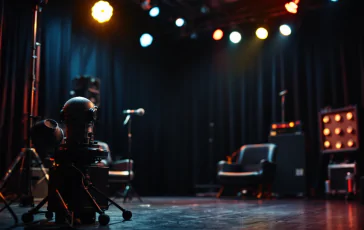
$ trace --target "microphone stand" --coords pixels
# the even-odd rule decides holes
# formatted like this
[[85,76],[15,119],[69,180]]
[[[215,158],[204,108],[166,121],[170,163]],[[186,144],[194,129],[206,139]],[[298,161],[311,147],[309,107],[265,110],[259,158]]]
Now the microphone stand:
[[285,95],[287,94],[287,90],[285,90],[279,93],[281,94],[279,94],[281,97],[281,117],[282,121],[280,122],[284,123],[285,121]]
[[132,117],[133,116],[129,115],[125,118],[124,125],[128,124],[128,168],[128,181],[127,183],[123,194],[124,200],[123,202],[125,203],[127,199],[128,198],[132,199],[133,195],[137,197],[140,202],[143,202],[141,198],[135,190],[131,183],[131,174],[132,154]]

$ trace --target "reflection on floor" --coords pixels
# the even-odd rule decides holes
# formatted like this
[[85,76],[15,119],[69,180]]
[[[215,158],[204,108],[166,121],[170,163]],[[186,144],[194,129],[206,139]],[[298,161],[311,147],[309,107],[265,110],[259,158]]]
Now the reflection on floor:
[[[351,202],[339,201],[295,200],[266,200],[262,201],[252,200],[236,200],[205,198],[198,198],[144,197],[144,203],[140,203],[136,201],[122,205],[133,212],[133,216],[132,220],[123,222],[121,214],[115,207],[111,206],[108,212],[111,218],[109,226],[105,227],[92,226],[80,228],[81,229],[257,229],[261,230],[270,229],[276,229],[283,230],[287,229],[334,230],[364,229],[364,207],[356,201]],[[24,229],[21,225],[13,227],[13,220],[8,211],[3,211],[0,215],[0,229]],[[26,212],[28,208],[21,208],[16,205],[12,205],[14,210],[20,218],[22,213]],[[45,219],[43,215],[39,215],[36,219]],[[122,204],[122,200],[118,200],[118,203]]]

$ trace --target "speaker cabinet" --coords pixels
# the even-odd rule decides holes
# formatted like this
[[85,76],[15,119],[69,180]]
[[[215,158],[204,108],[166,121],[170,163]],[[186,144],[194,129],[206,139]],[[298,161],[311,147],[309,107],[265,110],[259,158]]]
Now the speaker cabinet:
[[306,169],[306,158],[305,139],[304,135],[300,133],[301,134],[282,134],[275,136],[269,136],[269,142],[277,145],[276,156],[276,171],[275,180],[272,187],[272,192],[279,197],[286,196],[307,196],[307,190],[306,186],[307,182]]

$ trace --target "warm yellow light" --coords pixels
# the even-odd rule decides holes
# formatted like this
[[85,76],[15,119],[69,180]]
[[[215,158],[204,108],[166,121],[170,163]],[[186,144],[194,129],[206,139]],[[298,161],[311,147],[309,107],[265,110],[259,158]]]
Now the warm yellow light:
[[323,119],[323,121],[325,124],[329,122],[330,120],[329,116],[324,116]]
[[277,125],[276,124],[272,124],[272,129],[276,129],[277,127]]
[[353,147],[355,143],[354,142],[354,141],[350,139],[350,141],[349,139],[347,143],[348,147]]
[[113,7],[106,1],[100,1],[96,3],[95,3],[93,7],[92,8],[92,15],[94,19],[100,23],[102,23],[106,22],[110,20],[113,14]]
[[342,143],[341,142],[337,142],[335,146],[336,146],[337,149],[340,149],[342,147]]
[[331,144],[330,143],[329,141],[325,141],[324,144],[325,148],[329,148]]
[[352,134],[354,130],[352,130],[354,129],[350,126],[346,129],[347,133]]
[[213,35],[213,39],[217,41],[222,39],[224,34],[222,30],[220,29],[218,29],[214,31]]
[[340,135],[341,131],[341,129],[339,128],[335,128],[335,133],[336,135]]
[[324,135],[326,136],[330,135],[330,130],[327,128],[326,127],[323,131]]
[[335,121],[339,122],[340,120],[341,122],[341,115],[340,114],[336,114],[335,117]]
[[266,39],[268,36],[268,32],[265,28],[261,27],[257,29],[256,32],[256,36],[260,39]]
[[353,113],[352,112],[348,112],[346,115],[347,120],[352,120],[353,118]]
[[288,2],[290,3],[286,3],[285,6],[286,10],[290,13],[295,14],[297,13],[298,5],[294,2]]
[[289,124],[289,128],[290,126],[291,128],[294,127],[295,123],[294,125],[294,122],[290,122]]

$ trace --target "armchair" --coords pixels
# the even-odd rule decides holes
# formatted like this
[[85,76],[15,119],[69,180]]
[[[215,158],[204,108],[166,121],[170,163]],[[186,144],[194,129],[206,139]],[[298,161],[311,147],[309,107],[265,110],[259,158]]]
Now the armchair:
[[271,184],[274,179],[275,171],[275,154],[276,144],[267,143],[265,144],[259,144],[245,145],[240,148],[236,155],[236,161],[233,163],[229,163],[225,161],[220,161],[217,166],[218,170],[217,175],[217,180],[222,186],[217,196],[219,198],[222,194],[225,186],[233,186],[241,188],[248,186],[257,185],[264,185]]

